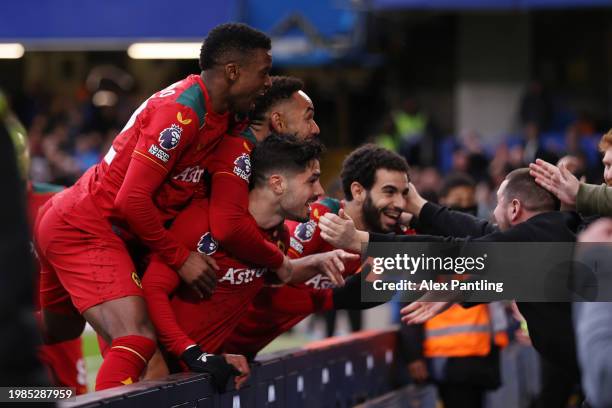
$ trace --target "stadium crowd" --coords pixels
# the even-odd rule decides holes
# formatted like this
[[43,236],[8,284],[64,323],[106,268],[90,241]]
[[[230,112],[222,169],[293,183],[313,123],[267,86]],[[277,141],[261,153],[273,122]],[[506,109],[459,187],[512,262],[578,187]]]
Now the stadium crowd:
[[[592,131],[570,127],[564,148],[551,148],[538,130],[546,116],[535,97],[524,100],[525,140],[508,140],[490,149],[471,131],[452,143],[434,137],[415,107],[408,104],[388,122],[383,136],[352,151],[344,160],[339,178],[343,200],[326,196],[320,182],[322,153],[314,105],[301,80],[291,77],[269,77],[272,63],[270,38],[243,24],[224,24],[210,31],[201,48],[200,75],[191,75],[136,104],[131,98],[111,107],[33,94],[21,107],[29,136],[4,105],[0,114],[15,143],[23,182],[27,187],[30,220],[39,270],[38,319],[43,341],[39,356],[51,368],[53,381],[85,392],[77,365],[81,352],[80,336],[87,321],[97,333],[104,361],[96,377],[96,391],[180,371],[208,372],[219,390],[233,377],[237,388],[249,377],[249,361],[274,339],[314,313],[372,308],[381,304],[360,300],[360,277],[370,266],[359,261],[363,242],[454,240],[537,242],[612,242],[612,191],[612,130],[598,138],[604,172],[583,148]],[[408,375],[415,384],[435,383],[445,408],[485,406],[485,393],[502,386],[501,351],[512,342],[533,344],[542,358],[542,388],[536,399],[542,407],[565,407],[571,398],[601,408],[612,404],[610,309],[609,303],[575,303],[545,303],[498,303],[471,305],[418,301],[402,307],[400,337]],[[609,250],[589,254],[585,262],[609,262]]]

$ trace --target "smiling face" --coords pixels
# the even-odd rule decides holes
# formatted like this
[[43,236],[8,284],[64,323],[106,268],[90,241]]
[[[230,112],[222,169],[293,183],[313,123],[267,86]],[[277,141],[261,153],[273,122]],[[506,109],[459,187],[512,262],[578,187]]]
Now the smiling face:
[[319,197],[323,195],[324,191],[320,183],[320,165],[318,160],[314,160],[309,163],[304,171],[285,178],[284,183],[286,184],[286,188],[280,199],[280,207],[284,218],[301,222],[308,222],[310,211],[310,204],[316,201]]
[[389,170],[383,168],[376,170],[375,182],[371,189],[366,193],[362,208],[364,222],[368,230],[375,232],[390,232],[397,228],[399,221],[399,217],[406,206],[406,202],[409,186],[408,175],[404,172]]
[[270,123],[272,130],[278,133],[284,133],[293,134],[302,139],[310,139],[315,137],[319,134],[320,130],[314,118],[314,106],[309,96],[301,90],[296,92],[287,100],[276,105],[270,115]]
[[228,68],[230,70],[229,77],[233,79],[233,82],[229,89],[231,101],[232,109],[236,112],[244,114],[248,113],[254,106],[255,99],[264,93],[271,85],[271,81],[269,73],[272,65],[272,59],[270,51],[263,49],[256,49],[243,58],[242,63],[237,63]]

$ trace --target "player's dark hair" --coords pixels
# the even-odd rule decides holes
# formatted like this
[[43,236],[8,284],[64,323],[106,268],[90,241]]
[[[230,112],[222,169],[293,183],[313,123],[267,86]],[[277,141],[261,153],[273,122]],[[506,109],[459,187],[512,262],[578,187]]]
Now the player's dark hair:
[[360,183],[366,190],[370,190],[375,183],[376,172],[379,168],[394,171],[405,172],[408,176],[409,168],[408,164],[405,159],[396,153],[387,149],[378,146],[374,144],[365,144],[352,152],[344,161],[340,177],[341,177],[343,191],[346,200],[351,201],[353,197],[351,190],[351,185],[354,181]]
[[442,198],[447,197],[451,190],[452,190],[458,187],[476,188],[476,183],[469,175],[461,173],[454,173],[445,178],[444,182],[439,195]]
[[266,34],[245,24],[239,23],[226,23],[217,26],[211,30],[201,46],[199,62],[201,70],[208,70],[218,64],[225,63],[224,57],[232,53],[244,54],[258,49],[271,50],[271,40]]
[[250,115],[250,119],[253,121],[262,121],[269,110],[277,104],[284,101],[289,100],[294,93],[303,89],[304,87],[303,81],[295,77],[281,76],[273,76],[271,79],[272,85],[264,94],[256,99],[255,106]]
[[316,139],[310,140],[300,140],[295,135],[280,134],[272,133],[256,146],[251,154],[251,161],[253,173],[252,182],[252,186],[264,185],[267,181],[268,177],[274,172],[291,173],[293,174],[303,172],[309,164],[314,160],[319,159],[324,150],[324,146]]
[[507,202],[514,199],[518,199],[527,210],[540,212],[560,210],[560,201],[552,194],[535,182],[535,178],[530,175],[528,168],[520,168],[510,172],[505,178],[508,182],[504,192],[504,196]]

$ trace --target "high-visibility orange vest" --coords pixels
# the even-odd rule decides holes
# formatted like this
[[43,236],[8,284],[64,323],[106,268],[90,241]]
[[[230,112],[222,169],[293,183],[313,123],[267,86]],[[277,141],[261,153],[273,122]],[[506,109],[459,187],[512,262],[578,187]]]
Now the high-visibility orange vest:
[[[425,338],[423,346],[423,353],[425,357],[455,357],[484,356],[489,354],[491,350],[493,328],[488,307],[484,304],[468,308],[464,308],[458,305],[454,305],[449,309],[426,322],[424,326],[424,332]],[[493,339],[494,343],[501,347],[507,346],[507,334],[500,330]]]

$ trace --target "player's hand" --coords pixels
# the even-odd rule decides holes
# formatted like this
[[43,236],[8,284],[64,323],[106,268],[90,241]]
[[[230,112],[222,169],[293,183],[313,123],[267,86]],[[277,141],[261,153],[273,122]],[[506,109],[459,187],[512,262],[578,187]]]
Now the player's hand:
[[235,388],[239,390],[242,386],[248,379],[250,375],[250,368],[247,360],[244,355],[230,354],[223,354],[225,361],[233,366],[240,374],[235,377]]
[[185,262],[177,272],[179,275],[201,298],[208,297],[212,294],[216,286],[217,281],[216,272],[219,268],[215,260],[210,256],[196,252],[190,252],[189,256]]
[[574,209],[576,205],[576,198],[580,183],[578,179],[567,169],[565,164],[562,164],[558,167],[543,160],[537,158],[536,162],[529,165],[530,171],[530,175],[534,177],[537,184],[544,188],[554,195],[566,206]]
[[[231,355],[229,359],[223,355],[216,355],[207,353],[202,351],[199,346],[195,345],[186,349],[181,356],[181,360],[186,364],[189,369],[194,372],[207,373],[211,375],[214,387],[220,392],[224,392],[225,388],[230,376],[237,376],[237,378],[243,377],[244,375],[248,376],[250,372],[246,359],[242,356]],[[241,379],[239,384],[236,380],[236,388],[245,381]],[[243,360],[237,358],[241,356]]]
[[343,275],[345,271],[345,262],[354,261],[361,257],[357,254],[352,254],[340,249],[338,249],[315,255],[317,259],[316,267],[329,278],[336,287],[344,286],[345,282]]
[[423,207],[427,202],[418,192],[413,183],[409,183],[408,198],[407,196],[406,206],[405,210],[409,213],[417,217],[420,213],[420,212]]
[[408,371],[411,378],[415,383],[421,384],[425,382],[428,378],[428,371],[426,363],[423,359],[418,359],[408,364]]
[[416,301],[401,309],[400,313],[402,314],[401,321],[407,324],[422,324],[426,322],[430,319],[441,313],[454,304],[450,301],[432,302]]
[[284,284],[290,282],[293,276],[293,266],[291,262],[290,258],[285,255],[284,258],[283,263],[280,268],[275,270],[275,272],[279,280]]
[[339,215],[331,213],[327,213],[320,217],[318,225],[320,229],[322,238],[335,247],[357,253],[361,253],[362,248],[361,244],[369,242],[369,236],[367,232],[357,230],[352,219],[345,213],[343,209],[340,209]]

